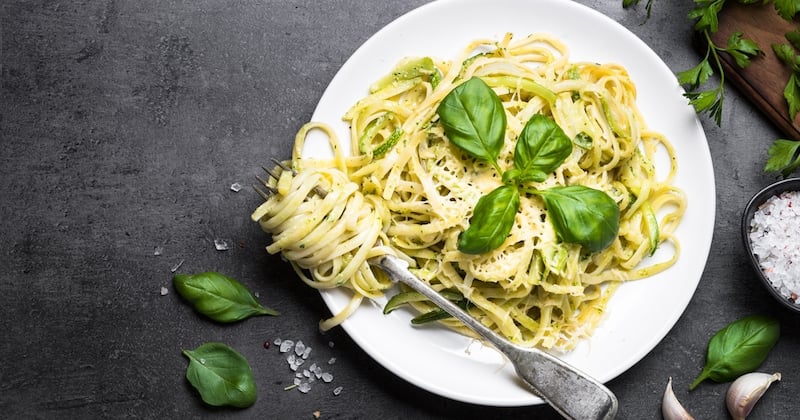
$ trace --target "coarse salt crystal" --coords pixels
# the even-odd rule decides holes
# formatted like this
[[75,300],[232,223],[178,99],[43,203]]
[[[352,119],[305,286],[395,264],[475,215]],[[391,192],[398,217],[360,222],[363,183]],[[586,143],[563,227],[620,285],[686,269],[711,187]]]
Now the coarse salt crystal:
[[303,393],[307,393],[310,391],[311,387],[312,386],[308,383],[305,382],[300,384],[299,383],[298,390]]
[[173,273],[174,273],[183,265],[184,261],[184,259],[181,259],[177,264],[172,267],[170,271]]
[[800,241],[800,191],[782,192],[766,200],[754,213],[750,226],[750,235],[751,247],[758,260],[762,270],[772,285],[782,296],[794,302],[800,294]]
[[159,256],[163,254],[164,250],[164,247],[162,246],[156,246],[154,249],[153,255],[155,256]]
[[295,345],[294,351],[297,356],[302,356],[304,352],[306,347],[304,343],[302,341],[298,341]]
[[328,383],[332,381],[333,380],[333,376],[332,374],[328,372],[324,372],[321,376],[321,380],[322,378],[323,382]]
[[232,184],[231,183],[230,189],[234,192],[238,192],[242,189],[242,185],[240,183],[236,182]]
[[230,249],[230,245],[223,239],[215,239],[214,242],[215,249],[218,251],[225,251]]
[[294,342],[291,340],[284,340],[278,344],[280,344],[280,351],[281,353],[285,353],[289,351],[294,346]]
[[337,396],[340,395],[343,389],[343,387],[341,386],[337,386],[333,391],[333,395]]
[[169,292],[168,288],[162,286],[160,289],[160,292],[161,296],[166,296]]

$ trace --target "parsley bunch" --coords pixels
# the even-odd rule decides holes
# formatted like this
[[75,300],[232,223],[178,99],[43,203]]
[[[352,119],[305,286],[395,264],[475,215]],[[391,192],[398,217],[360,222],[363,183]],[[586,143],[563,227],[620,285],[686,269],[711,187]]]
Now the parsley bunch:
[[[719,23],[718,16],[727,0],[694,0],[694,6],[687,15],[695,22],[694,28],[706,41],[706,53],[699,64],[687,70],[677,73],[678,81],[689,89],[684,94],[698,113],[706,112],[721,126],[724,95],[725,74],[720,59],[721,52],[729,54],[740,68],[748,67],[752,59],[763,53],[755,42],[743,37],[743,32],[735,32],[729,37],[725,46],[716,45],[710,36],[718,30]],[[772,45],[774,53],[793,70],[784,90],[784,96],[789,107],[789,117],[793,120],[800,110],[800,55],[796,55],[796,50],[800,50],[800,29],[785,35],[790,44]],[[781,139],[777,139],[768,151],[769,158],[765,167],[765,172],[780,172],[785,178],[800,166],[800,142]],[[777,14],[784,19],[791,21],[800,10],[800,0],[774,0],[773,5]],[[719,72],[719,82],[715,87],[704,88],[715,73]],[[770,0],[735,0],[741,4],[767,4]],[[623,0],[623,7],[627,8],[639,4],[641,0]],[[649,19],[654,0],[648,0],[646,6],[647,16]]]

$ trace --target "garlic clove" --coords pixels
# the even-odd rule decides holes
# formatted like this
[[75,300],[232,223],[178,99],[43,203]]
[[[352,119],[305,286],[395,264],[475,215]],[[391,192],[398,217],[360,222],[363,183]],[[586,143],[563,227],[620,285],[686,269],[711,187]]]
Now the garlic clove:
[[672,386],[672,378],[670,377],[665,390],[662,400],[662,415],[665,420],[694,420],[694,417],[688,413],[678,400],[673,391]]
[[753,372],[741,376],[734,381],[730,386],[726,395],[726,402],[728,410],[734,420],[744,420],[772,383],[781,379],[781,373],[770,374],[758,372]]

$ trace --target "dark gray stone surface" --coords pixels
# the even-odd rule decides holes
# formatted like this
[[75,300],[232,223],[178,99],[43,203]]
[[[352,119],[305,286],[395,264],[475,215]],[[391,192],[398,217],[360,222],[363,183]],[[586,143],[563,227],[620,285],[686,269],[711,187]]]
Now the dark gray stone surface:
[[[316,1],[9,0],[0,5],[2,87],[0,91],[0,330],[0,411],[4,418],[253,418],[310,419],[317,409],[323,419],[388,418],[558,418],[549,407],[491,408],[455,402],[423,391],[390,373],[364,353],[341,329],[319,334],[316,322],[330,314],[317,293],[301,284],[287,265],[263,252],[265,237],[248,216],[260,199],[248,189],[235,193],[228,188],[234,181],[248,185],[269,157],[288,157],[294,133],[308,119],[328,82],[351,53],[377,29],[427,1],[377,2],[362,0]],[[773,179],[761,171],[770,142],[781,135],[735,90],[727,89],[722,128],[702,116],[714,162],[717,191],[717,217],[710,259],[693,300],[672,331],[647,357],[608,384],[620,399],[620,419],[660,418],[660,399],[669,376],[675,378],[677,395],[697,418],[727,418],[723,399],[728,385],[708,383],[689,393],[686,387],[703,366],[707,341],[715,331],[739,317],[756,313],[773,315],[781,321],[783,336],[761,369],[785,374],[757,406],[752,418],[791,418],[800,406],[797,355],[800,344],[796,317],[775,305],[757,283],[746,261],[739,233],[739,215],[750,196]],[[179,352],[207,341],[224,341],[249,358],[258,382],[258,403],[245,411],[205,408],[184,378],[187,361]],[[259,294],[262,303],[282,310],[282,316],[223,326],[203,320],[178,298],[171,286],[171,268],[183,260],[182,272],[217,270],[237,278]],[[652,18],[644,24],[644,9],[623,10],[620,0],[580,0],[623,24],[648,43],[674,72],[693,66],[699,58],[691,43],[690,0],[655,2]],[[313,388],[309,394],[282,390],[293,380],[276,348],[264,349],[263,343],[279,337],[304,340],[319,362],[336,356],[333,386]],[[214,250],[213,239],[226,239],[233,247],[224,253]],[[332,387],[343,386],[341,395],[333,396]]]

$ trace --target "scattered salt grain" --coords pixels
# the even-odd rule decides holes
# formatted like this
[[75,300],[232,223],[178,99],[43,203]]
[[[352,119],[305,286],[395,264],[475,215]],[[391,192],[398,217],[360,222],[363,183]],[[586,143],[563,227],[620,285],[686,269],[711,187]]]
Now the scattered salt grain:
[[309,355],[310,356],[312,349],[311,347],[306,347],[301,356],[304,359],[308,359]]
[[160,292],[161,296],[166,296],[169,292],[168,288],[162,286],[160,289]]
[[332,374],[328,372],[324,372],[323,374],[322,372],[321,378],[325,383],[329,383],[333,380],[333,376]]
[[310,391],[311,387],[312,386],[308,383],[300,383],[302,384],[298,385],[298,390],[303,393],[307,393]]
[[221,239],[215,239],[214,242],[215,249],[218,251],[226,251],[230,249],[230,245],[225,240]]
[[302,341],[298,341],[295,345],[294,351],[297,356],[302,356],[304,352],[306,347],[304,343]]
[[280,349],[279,349],[281,353],[285,353],[292,349],[295,343],[291,340],[283,340],[283,341],[279,343],[275,343],[280,345]]
[[783,192],[770,198],[755,211],[751,224],[750,239],[753,252],[757,257],[763,271],[770,282],[780,294],[793,302],[797,300],[800,295],[800,264],[795,263],[800,261],[800,191]]
[[156,246],[154,249],[153,255],[155,256],[159,256],[163,254],[164,250],[163,246]]
[[343,389],[343,387],[341,386],[337,386],[333,391],[333,395],[337,396],[340,395]]
[[302,382],[302,376],[300,377],[296,377],[293,382],[295,386],[296,385],[300,385]]
[[330,341],[328,343],[329,348],[333,348],[334,346],[334,342]]
[[242,185],[240,183],[236,182],[232,184],[231,183],[230,189],[234,192],[238,192],[242,189]]
[[276,338],[273,342],[276,346],[280,346],[282,342],[281,338]]
[[336,360],[336,358],[334,357],[332,357],[328,360],[328,364],[331,365],[335,364]]
[[181,259],[177,264],[172,267],[170,271],[173,273],[174,273],[183,265],[184,261],[184,259]]

